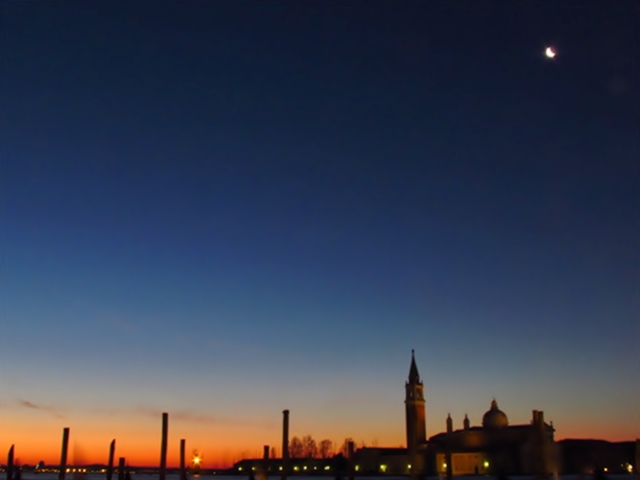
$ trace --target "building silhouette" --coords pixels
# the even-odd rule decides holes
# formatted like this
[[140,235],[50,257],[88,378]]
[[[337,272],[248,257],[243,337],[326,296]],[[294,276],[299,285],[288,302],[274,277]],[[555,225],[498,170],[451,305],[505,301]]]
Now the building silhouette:
[[555,442],[553,425],[545,423],[543,413],[534,409],[531,424],[509,425],[508,416],[499,408],[495,398],[491,403],[489,410],[484,414],[481,426],[471,426],[469,418],[465,415],[462,429],[453,430],[453,420],[450,415],[445,420],[445,431],[426,439],[426,410],[423,381],[420,377],[413,349],[408,378],[405,384],[406,435],[407,448],[362,448],[356,451],[354,460],[359,472],[371,474],[377,473],[442,475],[485,474],[532,474],[543,475],[555,472],[558,454]]
[[350,463],[342,454],[329,459],[292,459],[292,464],[287,467],[281,459],[245,459],[235,464],[233,471],[240,473],[260,471],[281,473],[285,467],[291,474],[360,475],[374,475],[378,474],[424,476],[442,475],[449,476],[474,474],[502,476],[511,475],[534,475],[538,478],[549,478],[554,472],[575,473],[592,473],[597,469],[613,472],[630,472],[640,467],[634,465],[634,454],[638,456],[635,462],[640,463],[640,441],[614,443],[592,440],[568,440],[556,443],[554,424],[545,422],[543,411],[533,410],[530,424],[511,425],[506,413],[500,409],[496,400],[492,400],[479,425],[473,426],[468,416],[464,416],[461,429],[454,429],[454,420],[449,414],[444,421],[445,430],[426,439],[426,405],[423,385],[412,350],[409,373],[405,386],[405,415],[406,443],[405,448],[364,447],[356,450]]

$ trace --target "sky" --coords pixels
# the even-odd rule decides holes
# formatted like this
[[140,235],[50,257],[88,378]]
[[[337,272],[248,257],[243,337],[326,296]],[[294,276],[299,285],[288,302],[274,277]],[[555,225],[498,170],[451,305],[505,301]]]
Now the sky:
[[[206,466],[222,465],[260,452],[263,444],[280,446],[281,410],[291,410],[291,434],[399,446],[405,443],[403,399],[412,348],[425,386],[428,436],[444,431],[448,412],[459,429],[465,414],[477,426],[494,396],[513,424],[530,422],[532,409],[543,410],[556,429],[556,438],[634,439],[640,434],[640,248],[640,8],[631,1],[484,2],[442,1],[91,1],[4,0],[1,5],[0,166],[2,280],[0,314],[0,452],[14,444],[20,461],[57,463],[63,426],[71,428],[72,461],[106,462],[109,441],[117,439],[117,454],[136,464],[159,462],[161,412],[170,412],[169,464],[177,463],[179,438],[203,454]],[[557,51],[553,60],[544,56],[547,46]]]

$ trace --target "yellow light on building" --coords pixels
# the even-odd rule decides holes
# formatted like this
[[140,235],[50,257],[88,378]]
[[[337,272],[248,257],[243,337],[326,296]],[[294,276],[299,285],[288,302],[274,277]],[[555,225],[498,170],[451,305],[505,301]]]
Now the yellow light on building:
[[383,472],[383,473],[387,471],[387,465],[385,464],[381,464],[380,467],[381,472]]
[[488,468],[489,467],[489,463],[486,459],[483,464],[484,468]]
[[283,467],[281,466],[279,466],[279,470],[282,471],[283,469]]
[[307,466],[305,466],[307,465],[303,466],[303,470],[307,471],[305,470],[307,470]]
[[355,467],[355,471],[359,471],[359,465],[356,465]]
[[627,471],[630,473],[634,472],[633,471],[633,466],[631,464],[627,464]]
[[328,465],[327,464],[324,468],[325,472],[326,471],[330,470],[330,466]]

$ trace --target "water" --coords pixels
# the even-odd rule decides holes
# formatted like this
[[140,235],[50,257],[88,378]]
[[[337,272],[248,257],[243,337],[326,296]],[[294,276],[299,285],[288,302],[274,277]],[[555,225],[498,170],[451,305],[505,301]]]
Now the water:
[[[189,480],[247,480],[249,476],[243,475],[202,475],[198,476],[188,476]],[[35,474],[31,472],[23,472],[22,476],[22,480],[57,480],[57,474],[53,473],[43,473]],[[407,480],[408,476],[387,476],[365,477],[356,476],[355,480]],[[558,480],[593,480],[593,475],[559,475]],[[635,476],[632,474],[606,474],[607,480],[634,480]],[[87,474],[85,475],[76,476],[76,480],[105,480],[106,474]],[[318,478],[328,478],[333,479],[333,476],[305,476],[291,475],[287,478],[294,480],[318,480]],[[132,480],[148,480],[157,479],[157,474],[142,474],[131,474]],[[453,477],[463,480],[488,480],[492,478],[488,476],[463,476],[459,477]],[[535,480],[535,476],[510,476],[509,478],[520,480]],[[179,480],[179,474],[166,474],[166,480]],[[66,480],[74,480],[73,474],[66,474]],[[279,480],[280,475],[273,475],[268,478],[274,480]],[[435,480],[440,477],[429,477],[429,479]],[[117,480],[117,473],[112,477]],[[347,476],[342,479],[347,480]]]

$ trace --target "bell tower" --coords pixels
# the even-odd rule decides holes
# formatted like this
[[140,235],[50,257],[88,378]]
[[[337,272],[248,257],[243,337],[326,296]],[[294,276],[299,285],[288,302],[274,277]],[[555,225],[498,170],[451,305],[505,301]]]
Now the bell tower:
[[417,454],[419,450],[425,446],[426,442],[426,428],[425,403],[423,389],[423,384],[420,378],[416,364],[413,349],[408,380],[405,385],[406,432],[407,436],[407,447],[409,456]]

